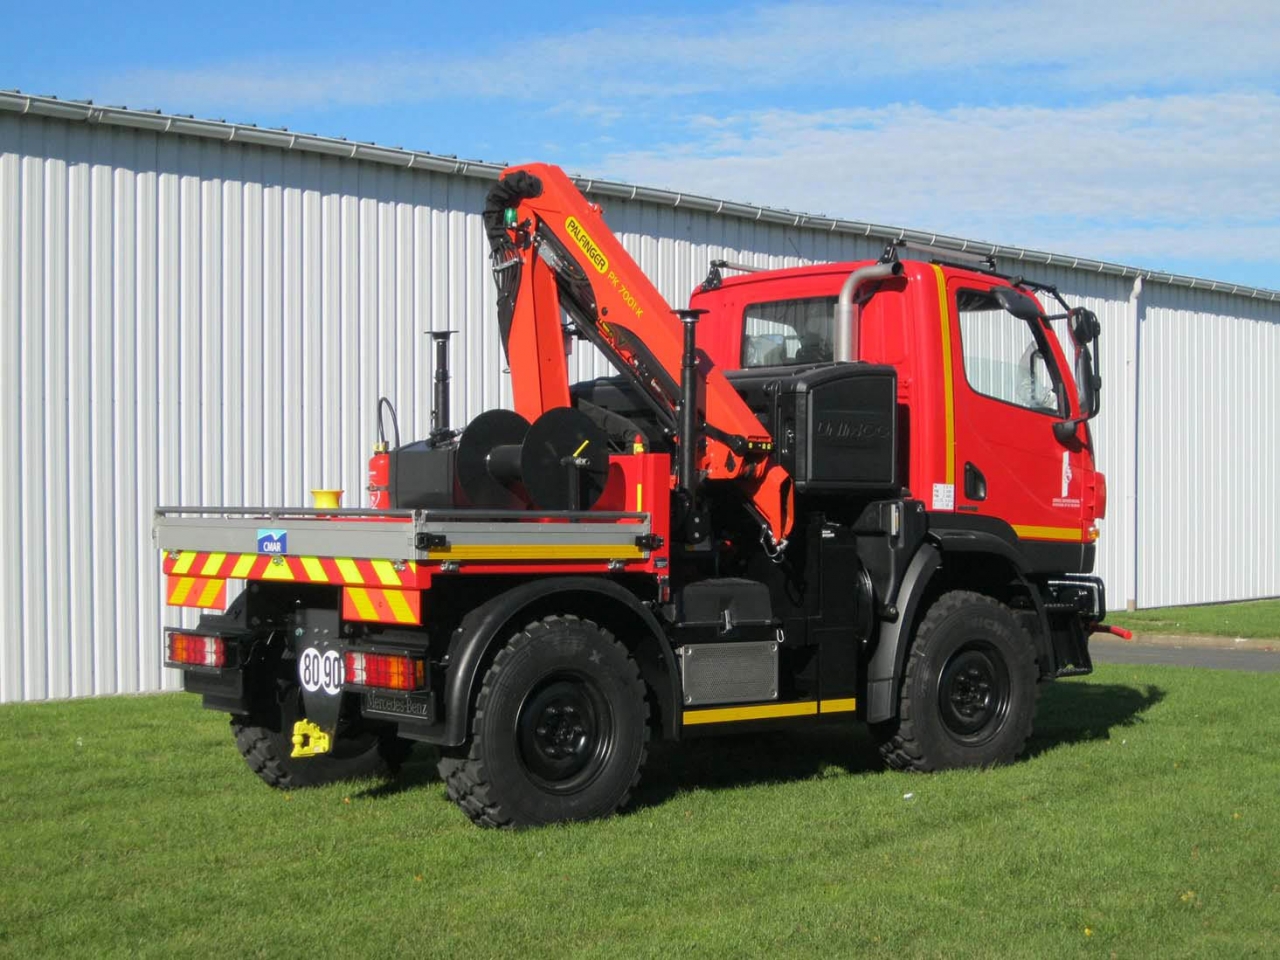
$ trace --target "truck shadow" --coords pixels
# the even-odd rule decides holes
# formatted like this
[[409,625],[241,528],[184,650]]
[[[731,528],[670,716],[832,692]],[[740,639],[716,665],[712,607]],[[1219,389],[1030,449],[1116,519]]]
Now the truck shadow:
[[[637,807],[660,805],[681,792],[702,789],[720,789],[813,778],[834,773],[865,774],[885,772],[873,740],[863,726],[833,723],[804,732],[781,732],[700,739],[678,744],[655,744],[632,806]],[[1166,694],[1160,687],[1068,682],[1051,683],[1042,690],[1034,733],[1022,757],[1029,760],[1060,746],[1108,739],[1114,730],[1141,722],[1142,714],[1163,700]]]
[[1113,729],[1131,726],[1142,721],[1142,714],[1163,701],[1167,695],[1162,688],[1149,684],[1139,687],[1114,684],[1079,683],[1068,680],[1049,684],[1042,689],[1033,733],[1023,754],[1023,758],[1033,758],[1060,746],[1091,741],[1108,739]]
[[[861,724],[829,722],[807,731],[753,732],[694,739],[679,743],[653,743],[646,769],[632,802],[632,809],[659,805],[684,791],[712,790],[809,779],[830,774],[868,774],[884,772],[871,736]],[[1041,694],[1034,731],[1022,759],[1032,759],[1061,746],[1108,739],[1114,729],[1140,723],[1145,712],[1165,699],[1165,690],[1153,685],[1136,686],[1065,681],[1046,685]],[[396,779],[380,783],[360,792],[363,798],[377,799],[438,782],[435,750],[419,744]]]

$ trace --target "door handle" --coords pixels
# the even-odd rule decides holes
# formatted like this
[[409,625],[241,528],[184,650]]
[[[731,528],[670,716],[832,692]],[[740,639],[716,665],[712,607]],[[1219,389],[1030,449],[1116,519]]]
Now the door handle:
[[971,462],[966,462],[964,468],[964,493],[966,498],[975,501],[984,501],[987,496],[987,485],[985,477],[979,469]]

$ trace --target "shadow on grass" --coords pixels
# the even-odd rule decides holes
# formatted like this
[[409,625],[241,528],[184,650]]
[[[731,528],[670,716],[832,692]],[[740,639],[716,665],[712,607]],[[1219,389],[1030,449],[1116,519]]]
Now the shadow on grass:
[[399,771],[393,778],[382,781],[359,792],[357,796],[363,799],[376,799],[388,797],[440,782],[437,767],[438,754],[435,748],[418,742],[414,747],[409,759],[404,762]]
[[[861,724],[827,723],[805,731],[746,732],[692,739],[678,743],[653,742],[643,778],[633,797],[632,809],[662,804],[681,792],[698,789],[720,789],[810,779],[832,770],[854,775],[884,771],[870,733]],[[1166,698],[1160,687],[1068,682],[1048,683],[1041,692],[1035,729],[1022,758],[1030,759],[1063,745],[1108,739],[1113,728],[1140,723],[1142,714]],[[374,800],[439,782],[435,749],[419,743],[397,777],[362,790],[359,796]]]
[[854,775],[878,772],[883,768],[866,728],[849,724],[825,724],[806,731],[738,733],[694,739],[679,743],[653,743],[645,772],[632,800],[633,809],[660,805],[682,792],[698,789],[720,789],[810,779],[832,770]]
[[1065,681],[1047,684],[1042,690],[1037,713],[1035,728],[1023,756],[1031,758],[1063,745],[1107,739],[1113,728],[1130,726],[1141,721],[1143,713],[1163,701],[1166,695],[1162,688],[1152,685],[1137,687],[1116,684],[1080,683]]
[[[851,775],[883,772],[874,741],[864,726],[820,726],[808,731],[746,734],[700,739],[678,744],[655,744],[644,776],[634,798],[634,807],[659,805],[680,792],[696,789],[718,789],[808,779],[834,769]],[[1142,714],[1165,698],[1163,689],[1150,685],[1140,688],[1127,685],[1061,682],[1046,685],[1041,693],[1035,728],[1022,759],[1030,759],[1063,745],[1108,739],[1113,728],[1140,723]]]

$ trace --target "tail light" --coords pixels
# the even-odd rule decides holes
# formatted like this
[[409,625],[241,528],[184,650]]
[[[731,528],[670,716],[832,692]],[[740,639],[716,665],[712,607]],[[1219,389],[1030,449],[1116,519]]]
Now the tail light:
[[227,646],[222,638],[171,631],[166,634],[166,665],[178,667],[196,667],[221,668],[227,665]]
[[375,653],[348,651],[345,655],[345,680],[347,684],[374,688],[407,691],[423,689],[426,685],[426,665],[425,660],[403,654]]

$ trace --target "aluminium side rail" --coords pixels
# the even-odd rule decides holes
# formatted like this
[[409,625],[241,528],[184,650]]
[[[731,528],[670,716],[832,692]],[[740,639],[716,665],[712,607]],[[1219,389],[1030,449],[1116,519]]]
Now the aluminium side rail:
[[[513,511],[470,509],[391,510],[219,507],[159,507],[155,512],[152,537],[156,548],[169,552],[198,551],[238,554],[277,553],[281,555],[358,557],[429,562],[536,559],[551,555],[558,559],[646,559],[650,551],[651,516],[647,513],[607,511]],[[260,546],[264,536],[282,543],[278,551],[263,551]]]

